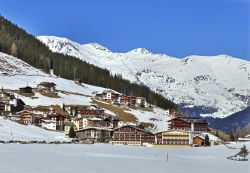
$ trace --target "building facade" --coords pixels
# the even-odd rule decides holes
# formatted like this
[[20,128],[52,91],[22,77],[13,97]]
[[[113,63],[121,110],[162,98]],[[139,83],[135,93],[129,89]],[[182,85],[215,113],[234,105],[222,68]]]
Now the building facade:
[[109,142],[111,140],[112,130],[107,128],[95,127],[89,127],[85,128],[75,131],[76,137],[81,140],[87,140],[93,142]]
[[119,127],[115,129],[113,134],[111,143],[114,144],[131,145],[135,145],[139,146],[145,144],[154,144],[155,142],[155,135],[149,131],[148,131],[132,125],[124,125],[126,126]]
[[189,145],[189,135],[190,135],[188,131],[180,130],[168,130],[170,131],[165,131],[157,133],[156,136],[156,142],[157,144],[174,145]]
[[183,130],[190,131],[193,124],[193,130],[197,132],[205,132],[209,131],[208,126],[208,124],[206,120],[202,118],[196,118],[180,117],[177,117],[173,118],[168,121],[169,125],[169,129],[172,130]]

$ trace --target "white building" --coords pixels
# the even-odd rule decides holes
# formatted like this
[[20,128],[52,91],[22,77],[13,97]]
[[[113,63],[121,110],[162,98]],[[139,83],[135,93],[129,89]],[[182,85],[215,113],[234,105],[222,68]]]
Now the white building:
[[136,100],[136,105],[145,107],[147,104],[146,98],[142,97],[137,97]]
[[44,119],[42,120],[41,121],[41,126],[46,129],[51,130],[56,130],[56,124],[57,124],[55,119],[52,119],[48,120]]

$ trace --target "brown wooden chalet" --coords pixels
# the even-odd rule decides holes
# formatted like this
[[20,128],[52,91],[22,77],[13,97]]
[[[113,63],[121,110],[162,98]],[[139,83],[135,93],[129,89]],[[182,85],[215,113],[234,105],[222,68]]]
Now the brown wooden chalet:
[[78,110],[78,117],[82,117],[84,118],[98,116],[104,116],[104,111],[105,113],[104,109],[98,108],[97,107],[95,108],[87,107],[89,108]]
[[128,99],[128,106],[133,107],[135,107],[136,103],[136,97],[134,96],[129,96]]
[[169,110],[165,110],[167,111],[165,112],[167,117],[172,118],[170,119],[177,117],[182,117],[181,113],[177,110],[175,109],[167,109]]
[[76,79],[75,82],[76,84],[81,85],[82,84],[82,80],[80,79]]
[[193,144],[199,146],[205,146],[205,138],[202,136],[196,135],[198,136],[194,136],[193,139]]
[[0,111],[3,112],[10,112],[11,110],[11,105],[8,103],[4,102],[0,102]]
[[8,115],[12,113],[18,112],[22,110],[23,110],[25,103],[20,99],[14,98],[16,97],[12,94],[8,93],[3,90],[3,87],[0,91],[0,115],[4,115],[4,116]]
[[63,104],[63,110],[67,112],[72,116],[77,116],[78,112],[78,111],[88,109],[89,107],[89,105],[76,105],[78,104],[75,105],[71,104],[69,105]]
[[111,139],[112,130],[107,128],[99,127],[89,127],[85,128],[75,131],[76,137],[81,140],[87,140],[93,142],[109,142]]
[[112,124],[111,126],[112,122],[111,119],[105,118],[107,119],[100,117],[93,117],[89,118],[82,118],[83,122],[83,127],[112,127]]
[[155,135],[149,131],[140,128],[132,125],[124,125],[126,126],[119,127],[115,129],[114,130],[112,139],[111,143],[114,144],[133,145],[142,145],[147,143],[148,144],[154,144],[155,142]]
[[26,110],[22,110],[24,111],[17,112],[17,114],[20,118],[20,121],[19,122],[23,124],[33,124],[33,114],[30,112]]
[[193,131],[208,131],[208,124],[206,120],[202,118],[197,118],[181,117],[176,117],[168,121],[169,125],[169,129],[180,130],[185,130],[190,131],[191,129],[191,125],[193,122],[194,127]]
[[101,93],[97,93],[96,96],[98,99],[103,100],[107,102],[112,103],[116,101],[118,101],[118,99],[120,95],[120,94],[112,90],[105,90]]
[[35,107],[27,106],[25,107],[25,111],[27,111],[33,114],[33,121],[35,125],[37,125],[41,126],[42,119],[43,120],[52,120],[52,119],[56,121],[56,130],[60,130],[62,131],[64,129],[63,124],[64,124],[64,120],[68,117],[68,113],[64,111],[59,107],[61,106],[56,105],[53,105],[49,106],[39,106]]
[[48,93],[55,92],[56,91],[56,87],[55,89],[56,84],[52,82],[43,82],[39,84],[38,83],[37,89],[38,87],[38,90],[44,93]]
[[63,105],[63,110],[64,110],[72,116],[70,117],[80,117],[84,118],[96,116],[103,116],[104,114],[104,109],[101,108],[95,105]]
[[46,118],[48,119],[52,119],[56,121],[56,130],[58,130],[63,131],[64,129],[64,120],[65,120],[67,116],[62,114],[56,113],[50,113],[48,114],[47,114]]
[[51,112],[52,112],[53,109],[47,106],[37,106],[35,107],[29,106],[28,105],[24,107],[24,110],[26,110],[34,114],[35,115],[42,117]]
[[128,105],[129,98],[127,97],[129,96],[123,95],[119,96],[119,100],[118,98],[120,105]]
[[19,92],[22,94],[32,94],[33,92],[32,93],[32,88],[28,86],[21,88],[19,88]]
[[106,95],[105,101],[108,102],[112,103],[118,100],[118,99],[120,95],[119,93],[112,92],[108,92]]

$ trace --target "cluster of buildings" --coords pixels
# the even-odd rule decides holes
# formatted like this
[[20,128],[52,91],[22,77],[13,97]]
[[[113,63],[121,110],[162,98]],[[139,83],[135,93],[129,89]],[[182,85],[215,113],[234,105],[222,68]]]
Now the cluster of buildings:
[[52,82],[42,82],[38,84],[36,88],[33,88],[29,86],[24,87],[20,88],[19,89],[19,93],[22,94],[33,94],[34,90],[35,91],[46,94],[47,93],[52,93],[56,94],[57,90],[56,92],[56,84]]
[[28,125],[31,124],[50,130],[64,131],[67,135],[71,126],[73,126],[76,131],[85,127],[94,126],[98,127],[101,126],[108,127],[112,127],[114,121],[108,118],[105,118],[104,114],[104,110],[97,106],[93,105],[64,105],[61,107],[58,105],[44,106],[40,106],[34,107],[25,105],[23,111],[16,112],[15,117],[10,120],[14,120],[22,124]]
[[25,103],[20,99],[16,98],[14,94],[9,93],[5,92],[6,91],[2,88],[0,91],[0,115],[3,116],[8,116],[10,114],[17,112],[21,110],[23,110]]
[[121,94],[112,90],[106,90],[104,91],[96,94],[96,98],[103,101],[116,105],[122,106],[133,107],[147,107],[148,105],[146,98],[142,97],[130,96],[124,95],[126,94]]
[[95,142],[108,142],[112,144],[123,145],[134,145],[138,146],[151,144],[162,145],[188,145],[205,146],[205,137],[202,133],[204,132],[207,133],[208,129],[205,131],[193,131],[185,129],[185,130],[173,127],[169,130],[156,133],[152,133],[151,131],[144,129],[138,127],[134,125],[127,125],[119,126],[119,125],[113,128],[103,127],[86,127],[76,131],[76,137],[80,140],[90,141]]
[[[165,115],[169,117],[168,126],[168,130],[156,133],[153,133],[146,129],[141,128],[137,125],[127,124],[112,117],[106,117],[104,109],[95,105],[68,105],[64,104],[61,106],[57,105],[45,106],[36,106],[36,107],[25,105],[22,100],[15,98],[15,96],[6,92],[2,89],[0,92],[0,114],[13,121],[26,125],[31,124],[48,130],[57,131],[64,131],[67,136],[71,128],[74,128],[76,138],[82,141],[95,142],[103,142],[121,145],[145,145],[149,144],[166,145],[196,145],[201,146],[205,145],[205,136],[202,134],[209,132],[208,125],[205,119],[196,117],[185,117],[175,110],[167,110]],[[111,90],[108,90],[101,93],[97,93],[96,97],[101,100],[114,104],[132,107],[146,107],[147,103],[145,98],[122,95]],[[42,82],[37,86],[36,90],[45,93],[51,93],[56,92],[55,83]],[[27,86],[19,89],[20,93],[26,94],[34,92],[32,88]]]
[[[151,144],[162,145],[186,145],[205,146],[205,135],[209,134],[208,124],[205,119],[194,117],[196,118],[192,118],[181,116],[178,114],[174,115],[172,112],[168,115],[172,118],[168,121],[169,125],[169,129],[165,131],[154,133],[146,129],[141,128],[135,125],[121,125],[117,122],[111,126],[97,126],[93,125],[91,126],[87,126],[75,131],[76,136],[79,140],[97,142],[108,142],[112,144],[121,145],[138,145],[138,146]],[[216,142],[211,140],[210,140],[210,142]]]

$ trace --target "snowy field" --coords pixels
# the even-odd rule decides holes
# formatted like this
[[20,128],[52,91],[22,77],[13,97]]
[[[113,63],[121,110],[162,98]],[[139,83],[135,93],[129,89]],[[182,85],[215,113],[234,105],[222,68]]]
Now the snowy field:
[[[229,149],[223,146],[219,146],[204,148],[147,148],[141,147],[115,146],[104,144],[88,145],[66,144],[58,145],[46,144],[20,145],[16,144],[8,145],[2,144],[0,147],[1,158],[0,156],[0,172],[7,173],[70,173],[74,172],[95,173],[105,172],[114,173],[118,172],[121,173],[181,173],[185,172],[200,173],[249,173],[250,169],[250,161],[242,162],[227,160],[226,157],[235,154],[239,150]],[[166,158],[167,152],[169,157],[168,162],[167,162]],[[248,143],[246,147],[250,148],[250,143]],[[239,147],[243,144],[238,144],[237,147]]]
[[57,141],[69,141],[69,140],[65,135],[63,132],[58,132],[50,131],[37,127],[30,125],[22,125],[11,121],[5,120],[4,121],[3,117],[0,117],[0,140],[3,141],[9,141],[13,140],[18,141],[44,141],[48,142]]

